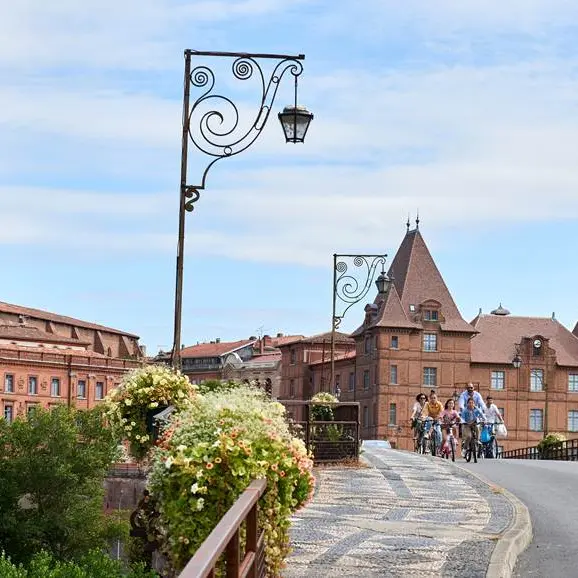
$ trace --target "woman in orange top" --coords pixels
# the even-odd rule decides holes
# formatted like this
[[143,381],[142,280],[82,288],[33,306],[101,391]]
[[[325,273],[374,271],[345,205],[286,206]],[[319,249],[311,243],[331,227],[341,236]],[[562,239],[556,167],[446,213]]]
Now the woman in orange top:
[[425,404],[421,414],[422,418],[431,418],[433,421],[433,427],[435,439],[435,444],[436,448],[440,448],[442,436],[439,420],[444,408],[443,404],[438,400],[436,392],[432,390],[428,402]]

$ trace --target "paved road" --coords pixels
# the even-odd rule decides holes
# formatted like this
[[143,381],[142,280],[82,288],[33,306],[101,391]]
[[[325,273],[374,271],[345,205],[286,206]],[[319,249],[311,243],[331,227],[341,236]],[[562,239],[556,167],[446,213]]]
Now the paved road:
[[578,462],[539,461],[535,460],[486,460],[477,464],[460,464],[483,475],[490,480],[510,491],[525,503],[529,510],[532,520],[535,539],[525,552],[520,555],[513,575],[520,578],[546,577],[551,578],[568,578],[578,576],[578,551],[576,547],[578,534]]

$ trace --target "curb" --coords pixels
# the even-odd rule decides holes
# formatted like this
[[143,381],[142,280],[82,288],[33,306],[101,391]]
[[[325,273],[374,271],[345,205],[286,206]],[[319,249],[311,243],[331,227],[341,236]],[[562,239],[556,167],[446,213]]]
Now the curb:
[[481,475],[454,463],[452,465],[471,475],[491,488],[499,488],[501,494],[512,504],[514,511],[514,519],[511,525],[499,538],[492,553],[485,578],[511,578],[518,557],[530,544],[533,538],[532,522],[528,509],[523,502],[506,489],[493,483]]

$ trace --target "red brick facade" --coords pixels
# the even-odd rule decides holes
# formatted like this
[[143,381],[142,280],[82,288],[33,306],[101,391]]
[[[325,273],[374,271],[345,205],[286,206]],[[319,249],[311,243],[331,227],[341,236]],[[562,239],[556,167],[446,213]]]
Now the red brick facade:
[[[470,323],[463,320],[419,231],[415,229],[407,232],[388,272],[391,282],[388,289],[367,306],[364,322],[351,336],[355,344],[355,353],[342,344],[336,349],[335,384],[328,384],[329,362],[322,363],[318,340],[311,338],[283,347],[281,393],[284,398],[308,399],[319,390],[339,392],[341,401],[359,401],[361,408],[362,435],[365,439],[384,438],[401,448],[410,449],[413,441],[409,420],[416,394],[434,389],[442,401],[456,397],[471,380],[485,397],[491,392],[496,405],[504,411],[509,437],[499,443],[507,450],[534,445],[548,432],[560,432],[569,437],[578,437],[578,338],[553,318],[514,317],[501,307],[489,315],[480,315]],[[516,370],[511,362],[518,354],[521,367]]]

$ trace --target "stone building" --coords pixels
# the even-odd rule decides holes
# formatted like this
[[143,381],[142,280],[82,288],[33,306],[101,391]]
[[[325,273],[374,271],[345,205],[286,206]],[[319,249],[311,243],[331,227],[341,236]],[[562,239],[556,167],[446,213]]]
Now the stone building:
[[110,389],[118,385],[124,373],[140,365],[143,354],[136,335],[95,324],[35,309],[0,302],[0,400],[3,418],[10,420],[19,415],[23,415],[33,407],[39,405],[46,407],[62,403],[88,409],[105,397]]
[[362,436],[367,439],[384,438],[401,448],[412,448],[412,435],[409,422],[411,408],[418,393],[435,390],[442,401],[457,397],[469,381],[473,382],[485,398],[491,391],[497,405],[504,410],[509,433],[508,439],[500,442],[504,449],[511,449],[535,444],[547,431],[561,432],[569,437],[578,437],[578,329],[572,333],[553,318],[515,317],[501,306],[488,315],[478,315],[470,324],[462,317],[417,227],[410,231],[409,227],[388,271],[389,283],[365,309],[363,323],[349,336],[341,335],[335,356],[335,383],[329,384],[329,352],[322,355],[318,336],[282,347],[282,398],[308,399],[319,390],[339,392],[341,401],[359,401]]

